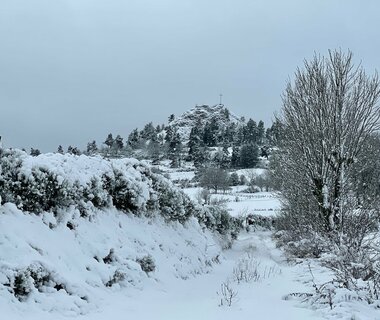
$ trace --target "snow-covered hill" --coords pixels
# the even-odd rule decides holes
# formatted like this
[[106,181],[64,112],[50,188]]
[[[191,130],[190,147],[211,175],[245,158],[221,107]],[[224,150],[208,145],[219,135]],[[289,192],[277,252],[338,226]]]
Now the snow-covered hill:
[[200,124],[203,126],[208,122],[215,118],[218,122],[219,127],[224,128],[233,123],[239,126],[244,123],[241,118],[230,112],[224,105],[219,104],[214,106],[202,105],[198,105],[179,116],[169,123],[169,125],[176,129],[180,136],[182,141],[188,141],[191,129],[191,128],[196,126]]

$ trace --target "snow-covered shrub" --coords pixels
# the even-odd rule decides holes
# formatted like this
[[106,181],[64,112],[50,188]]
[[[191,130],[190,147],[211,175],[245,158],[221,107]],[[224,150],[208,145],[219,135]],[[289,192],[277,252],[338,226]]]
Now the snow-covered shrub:
[[13,277],[10,278],[7,286],[8,286],[13,295],[21,301],[25,300],[34,290],[38,290],[40,292],[44,292],[45,288],[49,287],[53,288],[58,291],[62,289],[66,290],[65,285],[59,281],[55,279],[55,275],[44,266],[39,263],[33,263],[27,267],[16,271]]
[[147,255],[145,256],[136,260],[136,261],[140,266],[142,270],[143,271],[147,273],[155,271],[156,267],[153,257],[151,255]]
[[156,208],[165,219],[171,221],[178,221],[182,223],[186,221],[190,216],[194,215],[195,211],[194,204],[187,195],[180,190],[174,187],[172,183],[166,179],[158,175],[152,174],[153,186],[155,197],[153,196],[152,200],[149,204],[149,208],[153,209]]
[[208,206],[196,207],[196,217],[200,224],[204,226],[211,231],[219,233],[227,242],[223,247],[227,249],[232,246],[232,241],[236,239],[240,231],[243,227],[243,220],[233,217],[229,214],[225,208],[217,206]]
[[33,167],[29,175],[22,171],[22,161],[26,154],[11,150],[3,154],[1,161],[1,189],[0,193],[4,202],[12,202],[25,211],[39,213],[43,211],[48,211],[54,208],[68,206],[69,202],[68,193],[68,184],[55,173],[42,166]]
[[127,178],[120,170],[114,169],[113,175],[103,174],[102,179],[104,188],[108,193],[111,196],[113,205],[118,209],[122,211],[138,213],[139,207],[138,201],[138,197],[140,190],[134,189],[130,182]]
[[113,275],[111,279],[107,282],[106,281],[105,286],[110,287],[111,287],[115,284],[123,282],[126,278],[126,274],[122,271],[120,270],[116,270]]
[[233,280],[237,282],[238,284],[241,282],[245,282],[247,283],[252,281],[256,282],[260,280],[261,276],[260,274],[259,267],[260,263],[249,254],[247,254],[247,255],[240,259],[239,260],[233,270]]
[[97,208],[101,208],[105,207],[109,205],[109,195],[103,187],[103,185],[101,179],[97,177],[92,177],[83,190],[83,196],[85,201],[89,201]]
[[282,247],[288,255],[289,257],[306,258],[319,258],[324,251],[325,253],[328,249],[330,244],[324,237],[322,237],[317,233],[310,231],[309,234],[302,237],[296,237],[296,235],[285,231],[277,231],[274,235],[274,239],[276,240],[277,246]]
[[19,178],[20,170],[23,162],[22,157],[27,157],[26,153],[18,150],[4,150],[1,155],[0,170],[0,193],[3,203],[7,202],[11,202],[16,203],[17,197],[17,192],[15,192],[19,187],[20,183]]
[[53,208],[64,207],[68,206],[69,202],[67,195],[68,187],[66,182],[59,179],[57,174],[48,170],[48,169],[41,167],[33,168],[30,176],[26,176],[25,174],[21,174],[20,180],[20,184],[17,190],[18,194],[17,198],[19,203],[17,203],[24,211],[37,212],[48,211]]
[[237,290],[232,287],[229,281],[225,281],[227,282],[223,282],[221,285],[220,291],[216,293],[220,296],[220,302],[219,306],[232,306],[232,304],[236,301],[238,293]]
[[113,248],[111,248],[108,254],[102,259],[105,264],[110,264],[116,261],[117,259],[117,257],[116,256]]
[[256,214],[248,214],[245,219],[247,226],[251,226],[255,228],[259,228],[268,230],[272,230],[274,226],[276,221],[276,217],[268,217]]
[[101,209],[112,205],[119,210],[139,215],[157,213],[163,216],[166,220],[184,222],[194,214],[194,206],[190,198],[165,178],[157,174],[152,173],[149,167],[134,159],[119,159],[107,160],[97,157],[78,156],[55,154],[47,154],[32,158],[24,152],[16,150],[5,150],[2,155],[0,162],[1,173],[0,178],[0,194],[2,201],[15,203],[21,210],[37,213],[44,211],[55,211],[59,208],[66,208],[73,205],[78,209],[83,217],[89,216],[95,207]]

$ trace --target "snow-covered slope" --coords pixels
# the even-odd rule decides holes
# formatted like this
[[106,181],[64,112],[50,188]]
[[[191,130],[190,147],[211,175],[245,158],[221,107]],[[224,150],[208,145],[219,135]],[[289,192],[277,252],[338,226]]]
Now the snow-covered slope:
[[[146,289],[158,281],[163,283],[169,279],[187,279],[210,270],[220,252],[210,232],[202,230],[195,219],[191,219],[183,225],[176,222],[168,224],[158,217],[152,219],[136,217],[124,214],[112,209],[96,213],[91,221],[80,217],[77,210],[63,210],[55,217],[50,213],[44,213],[39,216],[23,213],[11,204],[5,204],[0,211],[0,306],[3,315],[13,315],[12,319],[23,318],[31,313],[43,315],[45,311],[58,315],[77,315],[89,313],[103,307],[102,302],[104,297],[116,291],[126,290]],[[67,221],[74,221],[75,225],[74,229],[67,227]]]
[[167,179],[152,172],[149,167],[134,159],[107,160],[99,157],[47,154],[32,158],[19,150],[8,150],[3,152],[0,162],[0,192],[3,204],[0,208],[0,305],[3,314],[23,317],[33,311],[44,316],[45,311],[68,315],[83,314],[102,306],[102,297],[122,287],[128,287],[135,290],[172,278],[186,279],[210,270],[220,254],[219,235],[213,234],[202,224],[202,217],[206,218],[208,229],[221,222],[204,209],[199,208]]
[[169,122],[169,126],[176,128],[178,133],[179,133],[182,141],[188,141],[191,129],[191,128],[197,125],[201,124],[202,126],[213,119],[217,119],[220,126],[225,128],[232,123],[239,125],[244,124],[240,117],[237,116],[232,113],[223,105],[218,104],[213,106],[203,105],[198,105],[191,109],[185,112],[180,116]]

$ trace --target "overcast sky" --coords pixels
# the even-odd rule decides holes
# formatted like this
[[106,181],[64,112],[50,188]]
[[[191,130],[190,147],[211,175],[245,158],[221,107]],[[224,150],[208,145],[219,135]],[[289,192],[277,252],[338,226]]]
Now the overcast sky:
[[44,151],[55,151],[58,145],[73,145],[83,148],[89,140],[103,141],[109,132],[127,137],[131,130],[153,120],[155,124],[164,123],[171,113],[179,115],[196,104],[217,104],[220,92],[224,95],[223,102],[235,114],[270,124],[273,112],[280,110],[282,93],[287,79],[292,77],[296,67],[302,65],[304,58],[310,59],[315,51],[326,55],[328,48],[352,49],[356,62],[361,61],[369,74],[380,67],[380,1],[316,0],[108,0],[0,0],[0,132],[7,147],[37,147]]

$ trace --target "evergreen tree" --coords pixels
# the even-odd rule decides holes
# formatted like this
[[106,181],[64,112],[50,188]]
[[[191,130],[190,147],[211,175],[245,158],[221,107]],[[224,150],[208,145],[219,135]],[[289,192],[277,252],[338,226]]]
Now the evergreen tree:
[[118,151],[122,150],[124,146],[123,139],[120,135],[117,135],[117,136],[114,141],[114,146],[117,151]]
[[41,154],[40,150],[38,149],[31,148],[30,155],[33,156],[37,156]]
[[58,153],[63,154],[64,154],[64,151],[62,146],[60,145],[59,144],[57,151]]
[[240,166],[240,151],[239,147],[235,146],[234,145],[231,157],[231,168],[239,168]]
[[230,167],[230,158],[228,148],[228,144],[224,142],[222,150],[219,150],[214,159],[214,160],[219,168],[224,169],[226,169]]
[[87,154],[91,155],[95,154],[98,150],[96,143],[96,142],[94,139],[93,141],[88,143],[87,145],[87,149],[86,150]]
[[111,148],[113,146],[114,142],[113,136],[112,133],[109,133],[105,141],[104,140],[104,144],[108,146],[108,148]]
[[236,135],[235,133],[234,144],[235,144],[239,146],[243,144],[245,133],[245,126],[240,126],[237,130]]
[[235,172],[233,172],[230,176],[229,178],[229,182],[230,186],[235,186],[239,185],[240,182],[238,174]]
[[161,154],[161,145],[156,141],[150,141],[148,148],[149,155],[152,160],[152,164],[159,164],[159,162]]
[[224,116],[225,120],[229,121],[230,119],[230,113],[228,109],[226,108],[224,108],[222,112],[223,116]]
[[127,142],[129,146],[133,149],[137,149],[139,145],[140,140],[140,136],[137,128],[136,128],[129,134],[128,138],[128,142]]
[[256,122],[251,119],[249,119],[246,126],[244,128],[244,143],[248,143],[246,144],[253,143],[257,143],[258,134],[258,130]]
[[260,120],[257,126],[257,142],[260,146],[261,145],[264,143],[265,134],[265,131],[264,122]]
[[198,148],[197,148],[194,153],[193,156],[194,166],[198,169],[205,167],[209,162],[210,160],[210,154],[207,149],[206,147],[202,146]]
[[175,130],[170,126],[167,126],[165,129],[165,143],[170,144],[170,143],[173,139],[175,134]]
[[240,166],[243,168],[253,168],[257,165],[258,161],[258,149],[257,145],[250,143],[251,144],[246,144],[241,147],[240,152]]
[[168,119],[169,125],[171,121],[172,123],[175,119],[175,115],[173,114],[171,114]]
[[81,153],[79,149],[77,147],[73,147],[70,145],[67,150],[67,153],[75,155],[80,155]]
[[181,136],[177,133],[175,133],[173,138],[171,142],[169,144],[169,157],[171,161],[171,167],[176,168],[181,166],[181,161],[182,145],[180,137]]
[[228,141],[231,145],[233,143],[235,138],[236,132],[236,125],[235,123],[231,123],[226,129],[224,133],[224,141]]
[[194,156],[198,151],[201,146],[202,146],[202,142],[201,133],[198,125],[197,125],[193,127],[192,126],[191,130],[188,143],[188,159],[191,160],[189,161],[194,160]]
[[148,122],[150,123],[146,124],[144,128],[141,132],[141,137],[146,140],[150,140],[154,137],[156,136],[156,132],[154,127],[152,123],[153,122]]

